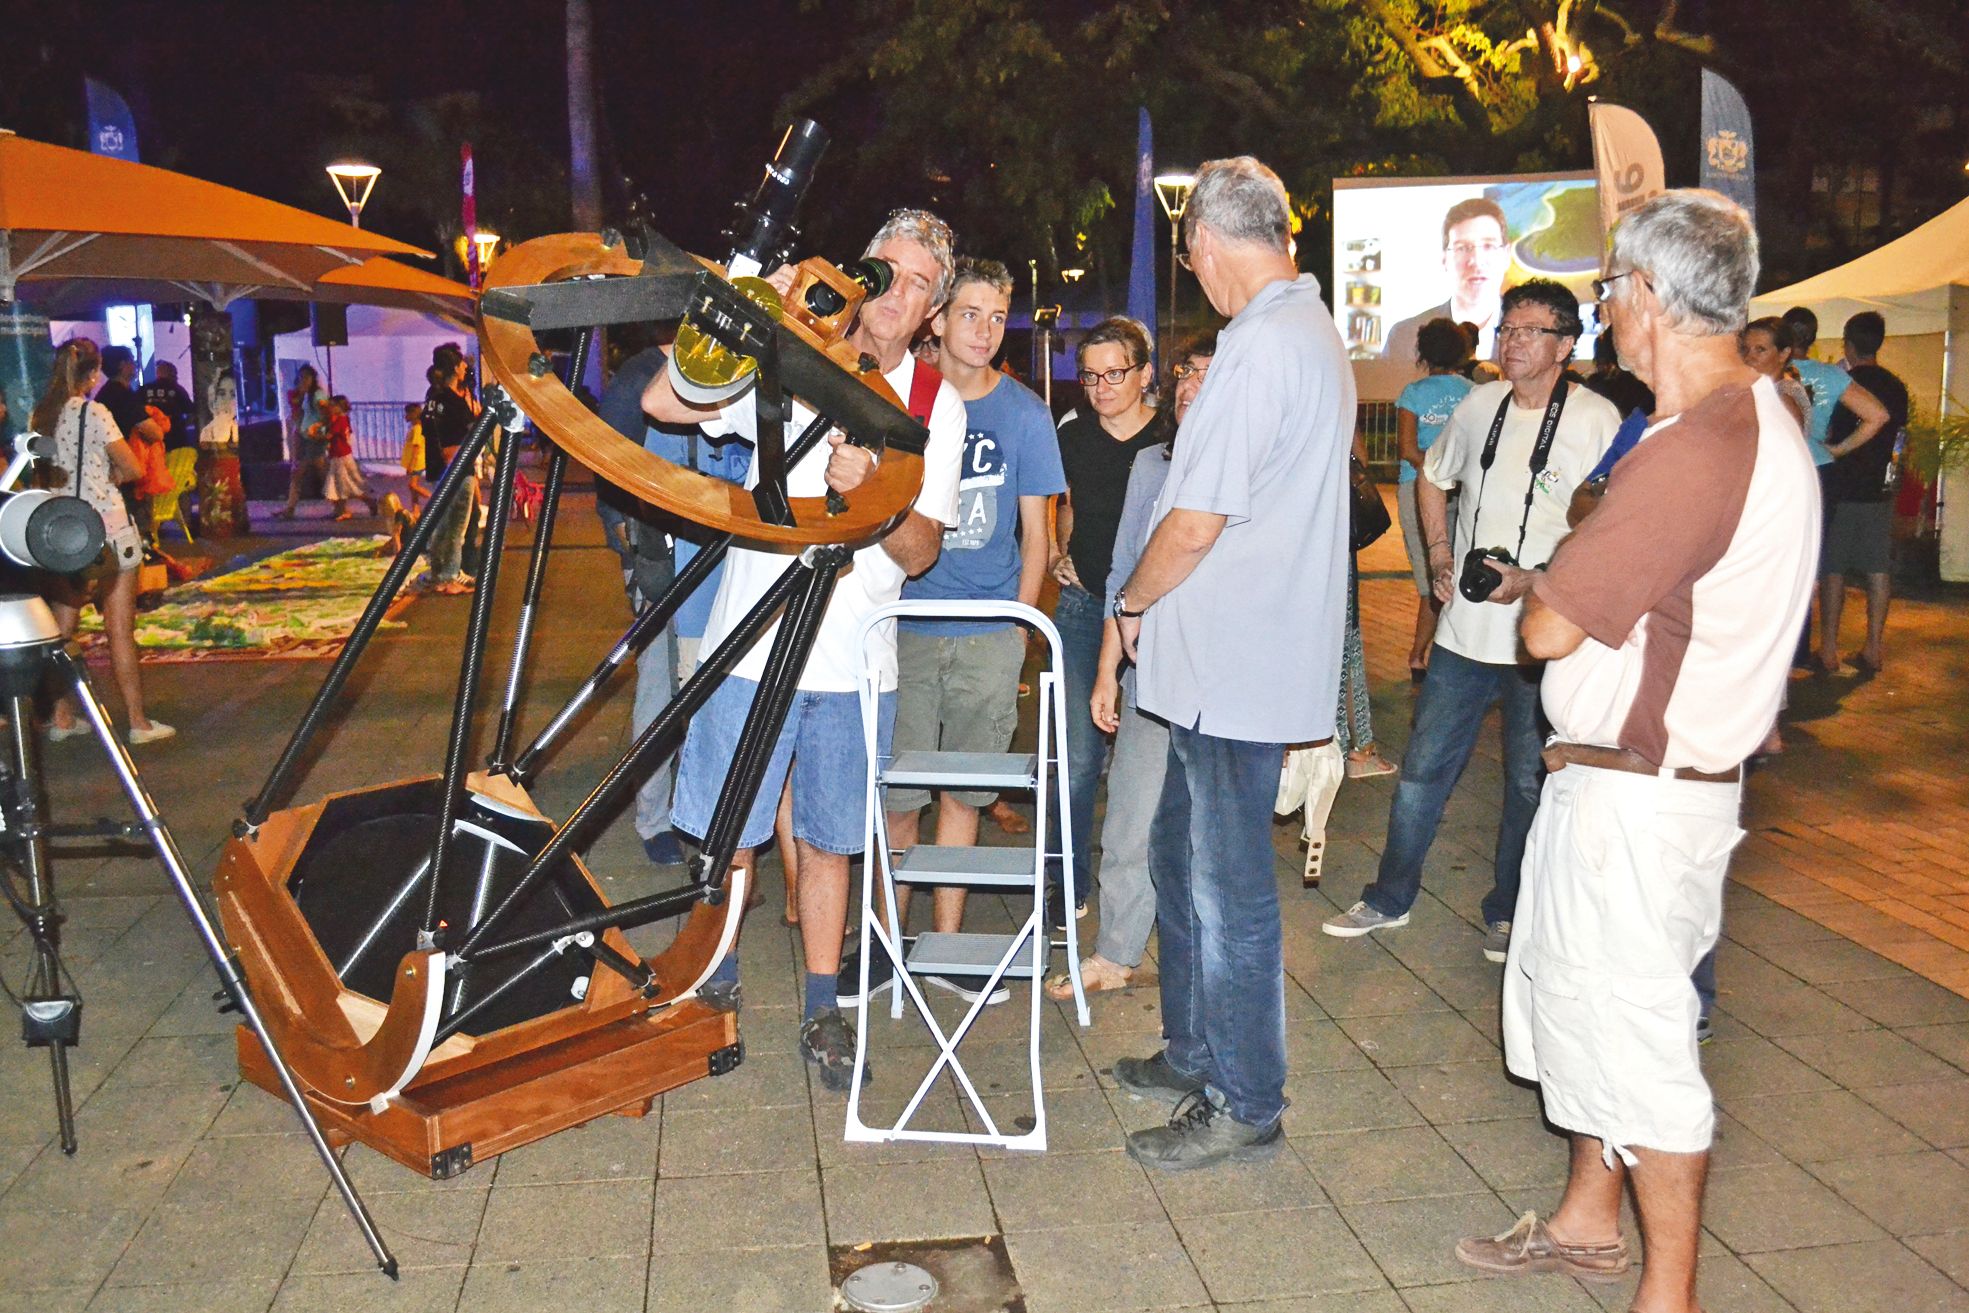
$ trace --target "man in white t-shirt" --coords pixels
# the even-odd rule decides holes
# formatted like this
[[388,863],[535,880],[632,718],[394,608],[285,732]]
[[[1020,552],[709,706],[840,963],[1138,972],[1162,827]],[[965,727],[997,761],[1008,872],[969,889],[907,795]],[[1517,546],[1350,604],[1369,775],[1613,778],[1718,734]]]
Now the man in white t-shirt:
[[[889,386],[904,400],[930,391],[922,488],[911,512],[879,542],[859,549],[833,589],[786,722],[740,834],[737,865],[750,869],[751,850],[770,840],[777,801],[791,775],[792,818],[800,871],[798,901],[808,983],[798,1046],[827,1089],[846,1090],[852,1078],[855,1036],[839,1007],[836,984],[847,914],[850,858],[864,848],[867,763],[858,697],[860,624],[875,609],[898,598],[906,576],[924,573],[937,559],[945,529],[955,525],[966,419],[962,400],[946,381],[918,391],[920,365],[908,351],[912,339],[947,295],[954,268],[949,227],[927,211],[897,210],[876,235],[866,253],[889,262],[895,277],[888,291],[864,304],[848,341],[876,360]],[[680,758],[672,816],[675,828],[701,839],[707,828],[778,627],[768,628],[692,720]],[[732,548],[701,646],[713,652],[795,559],[785,553]],[[869,475],[876,458],[835,432],[787,474],[787,493],[794,497],[851,491]],[[752,439],[757,413],[750,393],[714,412],[679,399],[663,370],[644,394],[644,410],[661,422],[699,422],[707,434]],[[893,726],[897,665],[892,621],[871,637],[869,656],[880,676],[880,731],[885,745]],[[718,1007],[738,1008],[737,958],[728,956],[699,995]],[[786,431],[797,434],[813,417],[813,411],[796,399]],[[790,287],[790,268],[772,275],[783,295]],[[759,478],[755,462],[747,486]]]
[[[1346,939],[1405,925],[1421,886],[1422,868],[1451,791],[1468,762],[1490,704],[1501,700],[1505,790],[1495,855],[1493,888],[1482,902],[1486,959],[1500,964],[1506,957],[1526,839],[1537,804],[1540,783],[1539,668],[1521,655],[1517,629],[1523,598],[1533,576],[1565,535],[1570,498],[1609,447],[1623,417],[1604,398],[1563,378],[1581,328],[1576,295],[1554,280],[1530,280],[1504,294],[1497,340],[1504,379],[1472,389],[1428,452],[1416,489],[1435,595],[1444,605],[1391,810],[1388,834],[1377,876],[1352,908],[1324,922],[1325,933]],[[1447,531],[1446,492],[1460,486],[1454,544]],[[1470,552],[1488,549],[1508,551],[1511,563],[1493,558],[1466,571]]]

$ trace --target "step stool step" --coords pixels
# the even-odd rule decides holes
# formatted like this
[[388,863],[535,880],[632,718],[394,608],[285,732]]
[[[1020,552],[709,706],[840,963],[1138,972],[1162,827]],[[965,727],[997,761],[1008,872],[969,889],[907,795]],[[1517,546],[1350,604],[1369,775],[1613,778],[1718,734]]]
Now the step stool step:
[[[910,973],[963,976],[988,976],[1011,946],[1014,936],[1006,934],[961,933],[933,933],[919,935],[906,958]],[[1025,979],[1045,973],[1047,942],[1043,936],[1022,951],[1006,970],[1005,979]]]
[[951,846],[917,845],[906,850],[893,869],[894,878],[901,883],[913,885],[965,885],[1031,889],[1034,878],[1035,855],[1031,848],[1006,846]]
[[1032,753],[975,753],[911,750],[896,754],[882,774],[882,784],[921,787],[975,789],[1033,789],[1037,782],[1037,759]]

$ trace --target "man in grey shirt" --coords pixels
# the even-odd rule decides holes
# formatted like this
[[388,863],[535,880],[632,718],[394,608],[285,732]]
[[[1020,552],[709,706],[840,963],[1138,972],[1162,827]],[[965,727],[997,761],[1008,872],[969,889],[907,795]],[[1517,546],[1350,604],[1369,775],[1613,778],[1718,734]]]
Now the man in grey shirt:
[[1178,1170],[1271,1156],[1280,1144],[1285,1062],[1282,941],[1270,818],[1284,745],[1333,735],[1345,606],[1348,507],[1346,462],[1356,397],[1340,336],[1311,275],[1299,275],[1290,249],[1288,197],[1276,174],[1249,156],[1205,163],[1183,220],[1193,269],[1216,310],[1230,318],[1203,388],[1184,420],[1150,544],[1113,604],[1125,649],[1138,658],[1139,705],[1170,724],[1170,763],[1150,840],[1150,868],[1157,890],[1164,1052],[1115,1063],[1116,1081],[1132,1094],[1176,1104],[1169,1124],[1129,1135],[1130,1155],[1150,1167]]

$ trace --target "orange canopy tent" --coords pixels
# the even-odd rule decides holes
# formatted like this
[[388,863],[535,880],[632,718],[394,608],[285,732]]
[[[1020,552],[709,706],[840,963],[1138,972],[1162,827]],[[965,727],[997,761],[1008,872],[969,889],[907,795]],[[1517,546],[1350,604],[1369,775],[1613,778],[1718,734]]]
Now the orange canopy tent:
[[79,280],[152,284],[166,284],[176,295],[221,307],[244,296],[310,299],[323,276],[382,256],[430,254],[385,236],[180,173],[29,140],[0,130],[0,301],[14,300],[24,285],[50,281],[71,289]]

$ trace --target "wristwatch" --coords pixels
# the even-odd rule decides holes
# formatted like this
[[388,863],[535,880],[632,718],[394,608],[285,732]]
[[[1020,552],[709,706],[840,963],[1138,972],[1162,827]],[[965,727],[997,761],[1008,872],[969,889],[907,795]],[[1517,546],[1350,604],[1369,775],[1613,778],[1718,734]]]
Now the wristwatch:
[[1130,610],[1127,606],[1125,591],[1117,593],[1112,604],[1112,613],[1115,619],[1132,619],[1139,618],[1144,614],[1144,610]]

